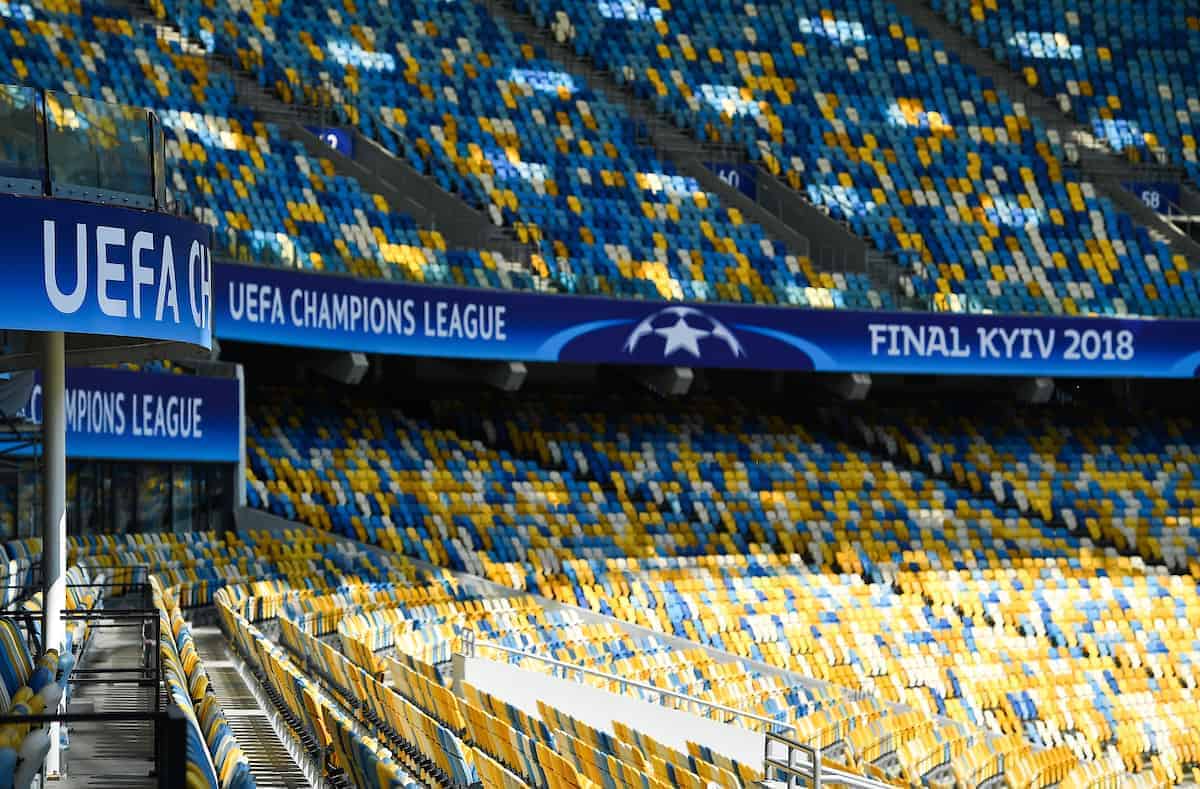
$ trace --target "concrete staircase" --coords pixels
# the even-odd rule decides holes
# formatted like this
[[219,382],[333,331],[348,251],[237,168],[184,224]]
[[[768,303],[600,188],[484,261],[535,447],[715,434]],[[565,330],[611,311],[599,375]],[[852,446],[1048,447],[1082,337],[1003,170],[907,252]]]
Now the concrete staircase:
[[[1016,73],[933,9],[927,0],[892,0],[896,7],[980,74],[989,77],[1016,102],[1020,102],[1030,116],[1038,119],[1061,144],[1068,163],[1074,165],[1086,180],[1093,182],[1100,193],[1107,197],[1149,231],[1151,237],[1168,244],[1174,252],[1194,261],[1200,259],[1200,245],[1166,218],[1148,207],[1135,195],[1125,188],[1125,183],[1152,181],[1183,184],[1184,176],[1179,169],[1166,163],[1150,162],[1131,162],[1094,136],[1088,127],[1067,114],[1058,104],[1027,85]],[[1200,197],[1185,186],[1185,194],[1190,193],[1200,205]]]
[[350,157],[328,147],[309,129],[294,122],[285,127],[285,134],[290,138],[301,142],[310,153],[330,160],[339,174],[357,179],[364,187],[383,196],[391,206],[409,214],[421,226],[441,233],[450,248],[484,249],[500,253],[508,266],[524,269],[534,250],[516,239],[507,229],[494,225],[485,214],[443,188],[433,179],[423,174],[372,140],[354,131],[354,156]]
[[236,658],[219,629],[214,625],[196,625],[192,630],[197,652],[205,667],[213,690],[221,704],[229,726],[246,756],[260,789],[308,789],[311,784],[303,769],[289,751],[286,741],[273,729],[269,708],[261,704],[253,694],[251,688],[239,673],[234,662]]

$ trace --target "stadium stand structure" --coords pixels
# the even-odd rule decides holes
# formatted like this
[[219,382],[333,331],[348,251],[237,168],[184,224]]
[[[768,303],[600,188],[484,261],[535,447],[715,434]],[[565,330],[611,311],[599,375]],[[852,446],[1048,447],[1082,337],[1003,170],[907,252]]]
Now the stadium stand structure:
[[[2,41],[6,57],[0,60],[0,79],[156,109],[166,131],[169,187],[184,209],[216,228],[218,249],[233,259],[323,271],[441,283],[520,288],[538,288],[533,279],[485,250],[450,250],[437,230],[418,228],[409,216],[391,208],[381,196],[364,191],[356,180],[337,175],[329,159],[310,155],[299,141],[289,140],[277,124],[262,122],[236,103],[233,81],[205,57],[204,49],[157,24],[129,20],[127,8],[90,2],[77,6],[21,3],[6,20]],[[67,102],[55,101],[49,108],[61,124],[81,122]]]
[[[740,764],[697,745],[685,753],[654,741],[626,722],[614,721],[603,731],[547,704],[539,703],[536,715],[522,710],[476,686],[451,683],[448,665],[461,644],[463,621],[479,622],[491,610],[504,627],[522,628],[520,614],[541,615],[543,604],[529,596],[485,590],[443,570],[408,567],[399,572],[404,582],[367,587],[350,585],[328,595],[298,594],[286,588],[248,598],[235,586],[218,594],[218,604],[227,629],[292,713],[293,726],[311,743],[327,742],[362,785],[400,785],[411,779],[434,783],[482,781],[485,786],[584,786],[591,785],[705,786],[711,780],[722,786],[743,786],[761,777],[756,767]],[[279,640],[268,638],[262,628],[278,625]]]
[[[241,538],[235,533],[198,532],[182,534],[103,535],[71,539],[68,609],[91,611],[148,583],[160,623],[160,642],[153,647],[160,655],[165,694],[183,713],[186,723],[186,786],[219,789],[249,789],[257,785],[249,764],[222,710],[185,615],[212,605],[222,590],[233,589],[245,594],[265,594],[286,589],[291,596],[322,594],[349,585],[364,585],[402,578],[394,568],[404,566],[404,559],[365,555],[362,549],[320,533],[290,535],[286,540],[252,532]],[[50,648],[35,665],[30,659],[25,631],[9,616],[0,616],[1,639],[0,674],[13,699],[6,715],[19,716],[54,710],[63,693],[71,694],[70,674],[78,659],[84,665],[90,636],[88,619],[73,620],[62,654]],[[0,785],[11,786],[14,764],[18,787],[26,787],[39,768],[49,736],[42,728],[5,723],[0,754]],[[6,544],[13,576],[26,583],[27,561],[36,561],[41,548],[35,539]],[[23,600],[23,611],[37,612],[39,593]],[[272,776],[269,785],[277,785],[278,776]]]
[[1096,137],[1133,159],[1163,160],[1183,169],[1195,184],[1198,177],[1195,122],[1200,113],[1200,96],[1191,78],[1190,65],[1200,47],[1200,19],[1185,5],[1151,2],[1134,9],[1118,3],[1100,2],[998,5],[994,3],[939,0],[931,5],[999,61],[1006,64],[1030,86],[1055,102],[1060,109],[1088,126]]
[[[108,584],[108,569],[93,573],[94,565],[81,555],[88,551],[80,542],[72,546],[72,562],[66,576],[66,610],[71,613],[63,644],[44,646],[39,625],[42,591],[37,591],[35,569],[41,553],[40,540],[28,539],[4,543],[6,574],[5,611],[0,616],[0,702],[5,721],[0,730],[0,785],[25,789],[41,774],[53,731],[42,715],[53,715],[72,695],[75,668],[84,662],[92,636],[92,623],[102,617],[105,600],[112,588],[121,591],[124,583]],[[207,680],[190,647],[188,629],[181,619],[171,620],[168,603],[156,596],[164,622],[161,645],[167,694],[184,710],[188,723],[186,765],[188,785],[228,789],[246,789],[255,785],[214,699],[206,692]],[[150,538],[159,546],[181,545],[179,538]],[[202,535],[186,542],[191,546],[205,539]],[[106,540],[111,548],[119,540]]]
[[[920,409],[881,404],[793,417],[719,398],[683,402],[484,396],[439,400],[415,413],[311,392],[262,388],[249,399],[249,503],[324,531],[85,537],[72,542],[69,611],[100,611],[107,597],[143,584],[152,590],[166,694],[186,718],[188,785],[242,789],[256,782],[203,664],[185,610],[215,605],[224,632],[277,711],[271,718],[313,770],[337,785],[742,786],[769,775],[701,743],[674,748],[621,719],[601,728],[545,703],[534,713],[447,674],[454,654],[468,650],[540,671],[553,659],[601,673],[592,679],[614,692],[643,683],[769,720],[840,770],[900,785],[1159,786],[1200,781],[1200,702],[1193,666],[1200,657],[1195,468],[1200,436],[1187,418],[1140,426],[1053,410],[1031,415],[1007,408]],[[211,224],[228,258],[361,277],[526,290],[832,308],[895,308],[894,296],[864,273],[824,271],[679,168],[669,152],[646,145],[642,119],[589,84],[482,4],[410,0],[389,4],[151,0],[152,22],[122,4],[38,2],[0,4],[0,79],[51,89],[46,108],[58,126],[89,125],[84,96],[154,107],[166,127],[172,188],[182,208]],[[684,0],[519,0],[514,6],[697,140],[734,148],[900,262],[911,295],[940,310],[1195,317],[1200,302],[1190,261],[1134,222],[1067,165],[1059,141],[1037,119],[885,2],[729,4]],[[1068,9],[939,0],[936,7],[1095,128],[1115,148],[1170,155],[1195,178],[1191,87],[1182,84],[1199,22],[1186,8],[1112,34],[1147,67],[1118,64],[1101,39],[1128,17],[1124,5],[1095,1],[1086,20]],[[295,105],[322,105],[401,165],[482,212],[536,253],[515,261],[485,246],[458,248],[378,192],[389,184],[305,143],[306,134],[245,106],[244,80],[212,55],[261,75],[259,88]],[[59,708],[93,633],[88,618],[72,619],[63,644],[40,645],[36,622],[36,539],[5,545],[6,617],[0,613],[0,710],[19,717]],[[0,723],[0,788],[31,783],[52,736],[42,721]],[[466,583],[466,571],[511,590]]]
[[317,4],[293,3],[246,23],[233,5],[171,4],[163,12],[191,36],[211,35],[214,47],[253,69],[286,100],[332,101],[335,112],[415,167],[436,177],[440,185],[487,209],[496,223],[514,227],[522,240],[538,246],[537,270],[570,291],[619,295],[830,306],[880,306],[886,295],[873,293],[862,275],[821,272],[744,220],[739,211],[723,207],[651,150],[638,144],[633,122],[621,107],[596,94],[477,5],[414,4],[410,7],[362,8],[356,16],[329,15]]
[[[1156,306],[1161,287],[1148,292],[1154,273],[1185,265],[1064,166],[1057,146],[1036,120],[887,4],[847,4],[834,11],[813,4],[730,7],[701,4],[536,2],[522,5],[539,22],[703,138],[734,140],[750,155],[850,223],[857,232],[914,267],[914,287],[952,306],[974,305],[1009,311],[1174,313],[1176,308]],[[1117,273],[1098,274],[1094,254],[1107,259],[1111,250],[1121,262]]]
[[954,481],[958,485],[1019,510],[1024,516],[1035,517],[1174,570],[1200,574],[1193,547],[1197,539],[1197,505],[1200,499],[1193,479],[1200,436],[1190,418],[1180,417],[1161,425],[1102,418],[1092,413],[1077,414],[1065,409],[1028,413],[1015,408],[991,406],[985,416],[966,406],[953,415],[920,413],[909,409],[882,409],[850,427],[881,452]]
[[[921,445],[881,418],[877,445],[896,444],[896,461],[836,441],[821,427],[762,414],[728,401],[685,405],[675,414],[572,401],[559,407],[478,400],[436,403],[430,420],[342,404],[335,408],[273,392],[251,422],[252,503],[283,515],[680,637],[909,706],[922,720],[905,774],[922,775],[934,765],[924,759],[941,736],[925,726],[938,714],[999,736],[976,749],[964,740],[950,747],[959,780],[988,778],[1002,768],[1054,784],[1074,771],[1135,774],[1148,783],[1189,780],[1196,744],[1192,630],[1197,612],[1195,565],[1180,567],[1175,534],[1126,516],[1127,527],[1113,531],[1088,514],[1122,502],[1136,511],[1136,499],[1095,486],[1066,485],[1070,472],[1052,482],[1064,498],[1047,508],[1035,482],[1022,491],[1016,472],[1054,454],[1044,441],[1023,441],[1016,423],[997,422],[994,457],[979,458],[979,445],[937,433],[933,420],[905,426],[928,437]],[[1061,456],[1088,455],[1074,479],[1087,480],[1108,433],[1079,426]],[[1161,453],[1178,459],[1180,508],[1186,509],[1190,433],[1179,423]],[[1172,560],[1176,571],[1118,552],[1114,540],[1129,533],[1119,545],[1126,550],[1164,546],[1150,561]],[[1117,480],[1138,478],[1138,454],[1130,454]],[[1006,466],[1011,483],[984,482],[987,469]],[[1154,476],[1138,484],[1142,490],[1168,490],[1167,478]],[[1159,445],[1148,436],[1136,448]]]
[[[438,282],[647,297],[861,307],[891,306],[895,299],[861,273],[818,271],[800,250],[787,249],[640,142],[638,124],[621,103],[607,100],[479,5],[411,4],[334,13],[304,0],[250,14],[231,4],[184,2],[151,5],[160,19],[178,25],[182,37],[160,24],[131,24],[100,3],[68,9],[24,3],[9,24],[8,78],[158,107],[171,134],[170,161],[181,166],[173,186],[187,206],[211,223],[235,257],[319,269]],[[1136,224],[1062,162],[1060,145],[1034,118],[888,5],[852,4],[835,13],[812,5],[743,9],[640,4],[592,6],[536,2],[527,7],[535,19],[699,138],[730,142],[900,262],[913,296],[936,309],[1194,316],[1198,299],[1188,261]],[[327,104],[337,116],[448,190],[475,204],[537,251],[524,266],[482,249],[448,250],[444,237],[413,220],[238,104],[234,80],[205,56],[213,51],[258,74],[263,84],[289,102]],[[104,83],[108,73],[154,77]]]
[[[170,186],[187,209],[216,228],[219,241],[234,258],[314,269],[442,283],[706,300],[757,301],[814,306],[888,307],[890,296],[876,292],[861,274],[817,272],[806,259],[790,252],[633,142],[626,118],[605,102],[558,94],[541,75],[555,73],[473,7],[466,20],[442,19],[454,48],[481,29],[507,44],[490,57],[478,39],[473,48],[488,61],[447,66],[453,77],[443,75],[435,51],[421,48],[430,79],[444,79],[450,91],[436,101],[412,87],[404,96],[408,111],[354,115],[361,126],[402,155],[409,148],[445,158],[434,173],[442,184],[489,207],[497,223],[512,226],[523,240],[540,248],[529,269],[511,266],[486,250],[449,250],[438,231],[420,228],[377,195],[365,193],[356,180],[337,175],[329,159],[314,157],[273,123],[265,123],[237,104],[233,79],[206,57],[205,42],[225,52],[242,45],[238,14],[217,8],[208,22],[181,25],[196,38],[180,37],[159,24],[131,23],[111,7],[90,2],[78,8],[22,4],[6,29],[4,77],[54,90],[74,91],[156,108],[168,133],[168,162],[174,171]],[[468,72],[512,80],[511,87],[489,93],[492,115],[471,123],[472,135],[455,150],[457,130],[467,119],[454,119],[453,84],[484,85]],[[402,147],[395,136],[408,114],[428,125],[423,145]],[[343,59],[365,79],[380,79],[374,62],[347,43]],[[504,108],[519,93],[529,113],[520,117]],[[561,153],[555,162],[537,162],[529,151]],[[430,170],[421,155],[408,156],[417,169]],[[285,74],[273,61],[262,64],[265,73]],[[295,8],[294,20],[307,19],[314,9]],[[337,65],[337,46],[321,69]],[[518,141],[524,140],[530,161],[522,161]]]

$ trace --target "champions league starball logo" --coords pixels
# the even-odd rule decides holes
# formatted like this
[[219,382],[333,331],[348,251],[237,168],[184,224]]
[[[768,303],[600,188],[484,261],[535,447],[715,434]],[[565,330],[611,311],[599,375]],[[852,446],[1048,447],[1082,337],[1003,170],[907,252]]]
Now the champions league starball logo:
[[743,357],[746,353],[741,343],[723,323],[693,307],[683,306],[673,306],[661,310],[643,319],[628,336],[624,344],[624,351],[632,355],[639,349],[662,347],[662,357],[666,358],[676,353],[685,353],[698,360],[704,357],[706,350],[719,348],[737,358]]

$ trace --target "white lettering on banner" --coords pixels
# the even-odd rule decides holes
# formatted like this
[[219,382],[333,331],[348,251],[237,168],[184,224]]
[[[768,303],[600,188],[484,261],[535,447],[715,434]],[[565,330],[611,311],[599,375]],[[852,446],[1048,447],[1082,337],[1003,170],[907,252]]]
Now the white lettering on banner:
[[427,301],[424,305],[424,336],[442,339],[473,339],[506,341],[506,307],[502,305],[481,305],[473,303],[462,305],[456,302],[439,301],[432,304]]
[[43,220],[43,238],[44,250],[43,263],[44,285],[49,300],[56,310],[63,314],[74,314],[82,305],[87,293],[87,265],[86,228],[83,224],[77,225],[76,260],[76,277],[74,290],[69,294],[62,292],[57,279],[56,260],[55,222],[51,220]]
[[244,319],[254,323],[283,323],[282,297],[279,290],[269,285],[260,285],[256,283],[247,283],[240,291],[241,299],[234,298],[234,289],[231,282],[230,307],[231,314],[235,321]]
[[1065,346],[1061,348],[1061,360],[1065,362],[1084,361],[1131,361],[1136,355],[1134,334],[1131,330],[1095,329],[1078,330],[1073,328],[1062,330],[1038,327],[976,327],[976,345],[964,344],[959,327],[934,325],[910,325],[906,323],[870,323],[868,327],[868,343],[870,355],[909,358],[969,358],[976,355],[981,359],[1008,360],[1052,360],[1060,352],[1059,337],[1064,338]]
[[68,432],[116,435],[124,435],[126,427],[126,416],[124,407],[126,395],[122,392],[83,390],[67,390],[65,404]]
[[211,269],[211,262],[209,250],[197,241],[193,241],[188,257],[189,302],[194,323],[200,329],[208,326],[208,318],[211,312]]
[[944,327],[939,325],[919,326],[914,327],[907,324],[872,324],[868,325],[871,356],[885,355],[892,357],[914,357],[969,358],[972,354],[971,348],[962,343],[959,327]]
[[134,436],[197,439],[203,438],[202,421],[202,398],[171,396],[164,397],[151,394],[135,394],[133,398],[132,417],[132,432]]
[[[170,236],[162,236],[161,254],[155,262],[156,240],[155,234],[144,230],[135,232],[130,243],[128,264],[117,251],[126,248],[126,228],[99,225],[94,227],[96,258],[96,300],[101,313],[109,317],[124,318],[129,315],[132,300],[132,318],[143,319],[143,302],[149,303],[146,288],[156,288],[154,320],[162,323],[169,309],[173,323],[179,324],[179,299],[172,240]],[[57,272],[56,220],[43,220],[43,275],[45,292],[50,303],[59,313],[67,315],[78,312],[87,298],[89,287],[88,253],[89,241],[89,225],[76,223],[76,268],[74,285],[69,292],[64,291]],[[199,329],[208,328],[211,305],[211,257],[207,247],[194,240],[189,256],[189,281],[193,323]],[[131,284],[128,298],[115,286],[128,280]]]
[[[321,291],[299,288],[285,291],[268,284],[230,281],[228,285],[228,303],[231,320],[296,328],[371,334],[379,336],[411,337],[421,331],[426,338],[459,339],[499,342],[507,342],[507,306],[443,301],[428,302],[409,298],[393,298]],[[419,310],[424,322],[418,327],[417,316]]]
[[173,320],[177,325],[179,321],[179,311],[172,242],[170,236],[164,238],[164,245],[162,257],[161,277],[156,302],[155,321],[162,321],[165,306],[171,307],[173,314]]
[[121,228],[98,226],[96,230],[97,258],[97,279],[98,301],[102,312],[111,317],[124,318],[127,314],[127,305],[124,299],[111,297],[108,288],[110,282],[123,282],[125,278],[125,268],[118,263],[109,261],[107,249],[111,246],[125,246],[125,231]]
[[[104,390],[67,388],[64,401],[68,433],[83,433],[118,437],[126,435],[127,430],[136,437],[200,440],[204,438],[203,420],[204,398],[197,396],[159,395],[147,393],[132,393]],[[33,388],[26,413],[34,421],[40,424],[42,416],[42,388],[40,383]]]
[[1039,358],[1044,360],[1051,358],[1055,347],[1056,330],[1025,327],[1006,330],[998,327],[989,329],[979,326],[978,331],[982,358],[1029,359]]
[[142,263],[142,256],[145,251],[153,249],[153,237],[149,232],[141,231],[134,235],[132,243],[132,286],[133,314],[135,318],[141,318],[141,294],[143,286],[152,285],[154,281],[153,270]]

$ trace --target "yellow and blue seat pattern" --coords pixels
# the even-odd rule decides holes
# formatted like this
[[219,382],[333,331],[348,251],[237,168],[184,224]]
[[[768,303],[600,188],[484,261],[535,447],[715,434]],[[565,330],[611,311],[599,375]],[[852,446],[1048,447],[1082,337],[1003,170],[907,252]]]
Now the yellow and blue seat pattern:
[[[14,619],[2,618],[0,622],[0,707],[6,716],[40,715],[56,711],[63,696],[64,684],[60,684],[59,653],[56,649],[46,650],[35,663],[21,626]],[[50,731],[46,724],[8,723],[0,727],[0,786],[16,789],[28,789],[41,769],[50,745]]]
[[933,6],[999,60],[1021,75],[1028,85],[1057,101],[1061,108],[1089,126],[1095,136],[1136,161],[1159,155],[1186,169],[1194,183],[1200,183],[1200,163],[1197,159],[1197,140],[1200,135],[1200,91],[1194,81],[1193,65],[1200,50],[1200,12],[1187,4],[1151,0],[1132,6],[1112,0],[996,3],[992,0],[935,0]]
[[[1105,496],[1065,498],[1046,513],[1013,494],[995,495],[988,476],[977,489],[953,464],[982,463],[977,442],[951,447],[957,426],[904,413],[893,420],[930,435],[911,451],[888,431],[888,414],[864,408],[881,455],[833,439],[817,414],[799,423],[727,399],[693,400],[665,412],[657,404],[562,398],[524,405],[480,395],[468,401],[434,401],[423,419],[344,404],[333,410],[295,393],[274,391],[251,417],[252,502],[290,517],[691,640],[889,701],[904,702],[928,721],[939,715],[996,735],[1014,735],[1051,751],[1013,749],[1004,759],[1029,775],[1068,776],[1084,771],[1144,773],[1144,780],[1175,782],[1191,772],[1199,729],[1192,669],[1200,648],[1189,635],[1200,622],[1194,558],[1189,566],[1176,538],[1124,542],[1121,550],[1146,548],[1147,558],[1121,555],[1105,527],[1094,533],[1068,527],[1060,509],[1103,521]],[[1125,475],[1153,511],[1186,510],[1190,487],[1191,427],[1176,419],[1161,436],[1071,422],[1062,454],[1084,453]],[[928,753],[975,753],[971,775],[1001,761],[940,725],[896,724],[891,729],[859,734],[864,753],[887,746],[914,770],[928,766]],[[997,411],[972,414],[998,451],[1024,454],[1022,433]],[[1030,457],[1005,455],[989,466],[1003,483]],[[839,733],[834,721],[812,728],[814,739]],[[1058,450],[1043,441],[1032,444],[1044,462]],[[875,712],[847,711],[869,728]],[[513,644],[528,643],[530,629],[516,629]],[[1173,572],[1146,563],[1172,557]],[[1131,454],[1105,449],[1129,442]]]
[[251,789],[257,785],[248,762],[230,728],[196,651],[190,627],[185,620],[171,590],[163,588],[157,577],[151,576],[154,604],[159,609],[160,625],[160,642],[158,646],[166,689],[172,701],[183,711],[187,721],[187,789]]
[[[485,786],[585,787],[590,786],[704,786],[701,775],[728,786],[742,785],[731,770],[740,768],[728,759],[721,761],[697,746],[694,754],[680,754],[660,745],[657,763],[629,760],[613,738],[544,706],[539,720],[467,684],[459,697],[443,683],[438,668],[426,659],[447,660],[453,647],[437,650],[427,649],[439,636],[427,632],[422,642],[405,642],[400,651],[374,652],[379,642],[368,623],[398,620],[395,609],[375,606],[412,605],[402,610],[431,613],[457,603],[472,611],[532,610],[539,607],[530,598],[504,599],[483,597],[460,586],[453,577],[441,571],[423,573],[398,586],[346,587],[331,595],[288,597],[279,610],[280,646],[270,642],[235,609],[243,605],[231,587],[218,594],[218,604],[227,627],[234,627],[239,649],[269,654],[293,667],[289,681],[302,681],[313,699],[324,700],[321,712],[327,738],[349,738],[350,745],[338,749],[352,775],[364,786],[390,785],[376,780],[378,766],[422,753],[428,761],[405,764],[424,780],[483,781]],[[350,639],[372,639],[359,645],[370,659],[364,667],[351,657]],[[318,635],[337,626],[345,653]],[[297,698],[288,704],[298,710],[304,706]],[[415,643],[415,652],[402,651]]]
[[1195,480],[1200,469],[1200,433],[1191,417],[1181,416],[1160,424],[1106,414],[1103,418],[1068,408],[1032,413],[992,405],[984,411],[964,407],[957,413],[932,414],[903,408],[882,409],[873,415],[862,436],[909,462],[951,476],[959,485],[1019,510],[1024,515],[1058,523],[1068,530],[1171,567],[1200,577],[1200,567],[1194,550],[1200,535],[1200,487]]
[[[705,0],[518,0],[540,24],[702,139],[736,146],[900,262],[913,290],[939,308],[1070,314],[1196,315],[1200,299],[1188,260],[1174,255],[1065,164],[1060,139],[982,74],[965,65],[894,6],[874,0],[849,0],[833,5],[816,0],[716,5]],[[1146,8],[1096,0],[1076,11],[1082,21],[1092,6],[1116,9],[1100,19],[1147,19],[1165,1]],[[1159,20],[1128,25],[1129,35],[1144,40],[1193,12],[1178,5]],[[1078,3],[1019,4],[1031,18],[1043,7],[1051,18]],[[971,6],[990,8],[990,16],[1003,19],[1012,3],[971,2]],[[1176,106],[1196,89],[1159,83],[1158,92],[1178,90]],[[1197,40],[1189,27],[1169,40]],[[1123,60],[1124,52],[1114,47],[1114,61]],[[1149,100],[1129,97],[1130,107]]]
[[129,20],[127,11],[101,2],[63,3],[41,0],[13,6],[0,27],[0,81],[64,92],[52,100],[56,121],[88,129],[87,106],[71,94],[155,110],[165,130],[168,190],[188,213],[214,227],[217,255],[272,265],[423,282],[526,289],[542,287],[518,264],[506,262],[502,254],[481,250],[453,250],[436,230],[417,227],[413,220],[351,178],[337,174],[328,158],[310,156],[301,143],[287,138],[279,126],[259,120],[236,103],[236,90],[230,78],[209,63],[204,45],[182,38],[165,26]]
[[641,143],[638,122],[620,105],[591,90],[582,79],[560,69],[539,47],[520,37],[480,5],[419,0],[333,9],[311,0],[291,0],[248,11],[235,2],[164,1],[161,11],[190,36],[210,40],[215,50],[235,59],[287,102],[318,103],[482,210],[534,248],[532,270],[567,291],[637,297],[867,308],[889,306],[892,297],[872,289],[868,279],[848,266],[843,274],[816,270],[801,249],[788,249]]

